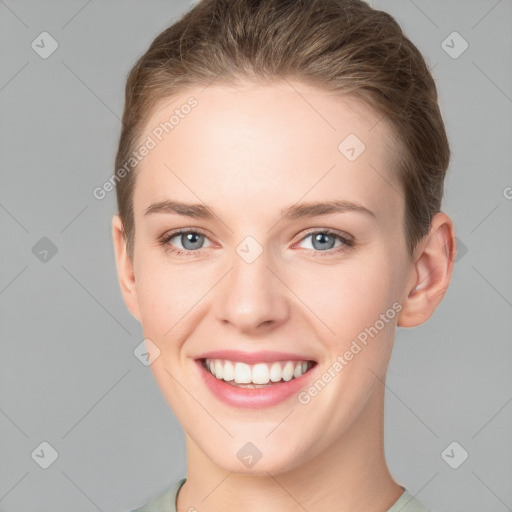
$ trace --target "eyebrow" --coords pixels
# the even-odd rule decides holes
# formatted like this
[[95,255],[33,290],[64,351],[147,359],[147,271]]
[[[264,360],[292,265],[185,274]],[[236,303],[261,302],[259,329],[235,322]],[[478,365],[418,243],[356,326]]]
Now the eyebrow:
[[[376,215],[370,210],[358,203],[345,200],[334,200],[325,202],[309,202],[296,204],[282,209],[280,213],[282,220],[293,220],[318,216],[327,214],[342,213],[352,211],[362,213],[370,216],[376,219]],[[203,204],[196,204],[188,203],[172,200],[165,200],[150,205],[145,211],[144,216],[158,213],[163,214],[174,214],[203,219],[214,219],[216,216],[211,208]]]

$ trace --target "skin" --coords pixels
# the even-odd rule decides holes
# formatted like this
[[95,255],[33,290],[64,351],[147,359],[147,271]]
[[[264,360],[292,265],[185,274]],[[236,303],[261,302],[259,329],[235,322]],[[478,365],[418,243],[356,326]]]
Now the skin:
[[[150,118],[143,139],[193,94],[199,103],[138,165],[134,196],[135,236],[133,262],[126,252],[121,219],[113,217],[113,234],[120,285],[128,309],[141,322],[145,337],[158,347],[161,355],[150,365],[160,388],[185,431],[187,446],[187,480],[178,495],[178,510],[219,511],[223,510],[268,511],[324,510],[385,512],[404,492],[391,476],[384,457],[383,428],[384,381],[397,325],[411,328],[429,319],[449,286],[455,252],[453,223],[444,212],[433,216],[430,233],[419,243],[413,256],[408,256],[403,228],[404,194],[393,171],[395,153],[387,122],[354,98],[334,96],[310,86],[283,81],[265,85],[249,83],[233,88],[226,85],[192,88],[161,104]],[[372,325],[397,301],[402,308],[307,406],[299,403],[296,397],[264,410],[235,408],[218,401],[200,379],[194,358],[206,350],[235,349],[246,351],[273,350],[301,353],[318,362],[317,377],[330,368],[338,355],[343,355],[360,332]],[[354,211],[290,220],[280,219],[280,209],[298,203],[338,199],[356,202],[371,210],[375,217]],[[157,242],[160,236],[179,228],[200,228],[207,236],[191,256],[174,255]],[[208,220],[166,213],[143,214],[151,204],[168,199],[209,205],[218,217]],[[334,246],[314,245],[310,230],[332,229],[351,235],[356,244],[336,253],[341,243],[337,238]],[[366,150],[352,163],[337,148],[351,132],[364,142]],[[250,234],[264,250],[254,262],[248,263],[235,252],[238,245]],[[235,454],[248,442],[255,444],[263,456],[251,469],[244,466]],[[168,243],[183,251],[185,241],[178,235]]]

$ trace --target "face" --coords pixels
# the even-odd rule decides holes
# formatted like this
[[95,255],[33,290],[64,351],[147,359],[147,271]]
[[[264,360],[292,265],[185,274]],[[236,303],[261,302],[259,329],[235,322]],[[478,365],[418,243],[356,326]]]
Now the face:
[[[394,167],[394,152],[385,121],[353,98],[340,98],[302,84],[275,83],[271,85],[215,86],[188,90],[161,105],[148,122],[142,141],[150,136],[157,142],[138,166],[134,197],[135,238],[133,268],[134,288],[127,302],[133,314],[140,320],[151,350],[159,354],[150,366],[161,390],[186,432],[187,440],[216,465],[230,472],[284,472],[305,463],[333,444],[356,422],[372,396],[378,377],[384,379],[392,347],[397,320],[411,271],[403,229],[404,200]],[[153,131],[193,96],[198,102],[159,142]],[[263,456],[253,470],[244,465],[239,450],[251,442]],[[250,379],[260,385],[232,385],[234,376],[242,384]],[[214,377],[205,367],[205,359],[213,360]]]

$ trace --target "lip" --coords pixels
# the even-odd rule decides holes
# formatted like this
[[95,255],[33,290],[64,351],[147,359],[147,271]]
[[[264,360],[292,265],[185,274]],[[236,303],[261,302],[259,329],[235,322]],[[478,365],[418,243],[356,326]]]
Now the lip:
[[[204,365],[204,358],[195,359],[201,377],[212,394],[225,404],[237,408],[246,408],[259,409],[277,405],[289,399],[294,396],[305,386],[306,386],[315,374],[318,364],[316,363],[304,374],[287,382],[282,382],[270,385],[266,387],[252,389],[239,387],[234,386],[216,378],[208,371]],[[267,361],[292,360],[311,360],[300,357],[289,359],[291,354],[286,354],[284,358],[276,353],[266,353],[268,357],[277,357],[274,359],[255,359],[260,362]],[[235,357],[230,350],[230,357],[225,356],[227,351],[220,352],[210,352],[209,358],[228,359]],[[250,362],[246,360],[236,359],[237,358],[233,359],[243,362]],[[260,358],[262,353],[257,353]],[[223,354],[222,358],[217,354]],[[214,353],[217,357],[212,357]]]
[[196,357],[196,359],[226,359],[235,362],[243,362],[247,364],[254,364],[259,362],[292,361],[316,361],[310,357],[296,353],[292,353],[272,351],[246,352],[234,350],[218,350],[204,353]]

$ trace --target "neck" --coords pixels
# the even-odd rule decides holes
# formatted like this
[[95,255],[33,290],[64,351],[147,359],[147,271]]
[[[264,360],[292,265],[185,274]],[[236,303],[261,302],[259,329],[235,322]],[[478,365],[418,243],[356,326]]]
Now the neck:
[[266,471],[263,476],[240,474],[224,470],[213,463],[187,435],[187,480],[178,494],[178,512],[198,509],[202,512],[218,512],[228,510],[243,510],[247,512],[265,511],[270,512],[286,510],[291,512],[309,510],[336,510],[340,512],[353,512],[363,510],[370,512],[385,512],[393,505],[403,492],[403,488],[394,481],[389,471],[385,460],[383,438],[384,383],[378,383],[368,401],[357,418],[339,437],[332,445],[304,464],[284,473],[273,473]]

